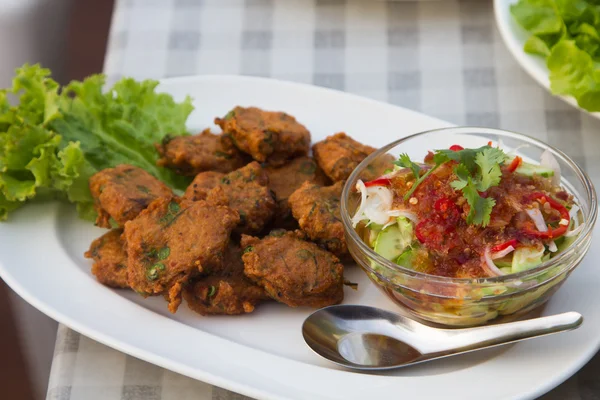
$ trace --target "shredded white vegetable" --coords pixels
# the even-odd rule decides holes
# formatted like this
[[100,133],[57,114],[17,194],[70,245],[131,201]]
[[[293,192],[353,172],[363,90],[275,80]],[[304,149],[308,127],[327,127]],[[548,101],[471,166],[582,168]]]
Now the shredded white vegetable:
[[566,232],[564,236],[567,237],[572,237],[578,235],[583,229],[585,225],[585,224],[582,223],[582,224],[569,231]]
[[571,219],[573,229],[567,231],[564,236],[567,237],[572,237],[578,235],[583,229],[585,227],[585,223],[581,222],[580,224],[579,215],[579,210],[580,210],[579,206],[575,205],[574,204],[569,212]]
[[502,250],[495,253],[491,254],[491,259],[496,259],[504,257],[514,251],[516,249],[512,246],[508,246],[508,247]]
[[549,251],[552,252],[557,252],[558,250],[556,243],[553,241],[551,241],[548,246]]
[[558,186],[561,182],[561,170],[560,165],[556,159],[549,150],[545,150],[542,154],[540,158],[540,165],[550,168],[555,172],[552,178],[552,183]]
[[400,217],[404,217],[410,220],[414,223],[416,224],[420,221],[419,220],[416,214],[412,212],[405,210],[394,210],[389,212],[390,216]]
[[499,269],[497,267],[494,263],[492,259],[490,251],[490,246],[486,247],[486,248],[484,252],[482,266],[484,270],[488,275],[493,276],[499,276],[503,275],[503,272]]
[[576,226],[579,226],[579,218],[578,211],[580,210],[579,206],[575,205],[574,204],[569,212],[571,218]]
[[540,210],[536,208],[532,208],[534,209],[530,209],[526,210],[526,211],[529,216],[533,221],[535,223],[536,227],[540,232],[544,232],[548,231],[548,228],[546,224],[542,214]]
[[359,180],[357,183],[356,187],[361,193],[361,203],[352,220],[354,227],[361,221],[367,220],[367,221],[381,225],[385,225],[389,223],[391,217],[392,219],[399,210],[391,210],[393,199],[393,194],[388,188],[381,186],[366,187],[363,182]]

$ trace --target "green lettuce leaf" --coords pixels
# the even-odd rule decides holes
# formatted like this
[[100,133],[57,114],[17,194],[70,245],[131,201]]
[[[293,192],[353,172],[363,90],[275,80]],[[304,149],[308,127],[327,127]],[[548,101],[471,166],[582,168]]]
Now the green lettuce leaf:
[[[168,135],[186,135],[185,123],[193,108],[189,97],[179,104],[166,94],[156,93],[157,81],[138,82],[132,79],[123,79],[106,91],[104,75],[94,75],[81,82],[72,82],[61,90],[60,85],[50,78],[50,71],[37,65],[26,65],[16,70],[12,87],[0,91],[0,220],[6,219],[8,214],[30,200],[64,199],[76,204],[80,217],[94,219],[93,201],[88,186],[89,178],[98,171],[124,163],[132,164],[143,168],[175,189],[183,189],[188,180],[156,165],[158,155],[153,145]],[[14,106],[10,104],[9,97],[17,98]]]
[[537,36],[544,35],[556,35],[561,33],[564,27],[564,23],[554,0],[522,0],[510,6],[511,13],[520,25],[532,34]]
[[600,6],[600,1],[582,0],[520,0],[511,7],[511,12],[516,21],[531,34],[523,47],[526,52],[546,57],[551,90],[554,94],[574,97],[581,108],[591,111],[600,111],[600,73],[597,64],[600,60]]
[[530,54],[540,55],[545,57],[550,54],[550,50],[548,44],[538,37],[536,36],[529,37],[524,46],[524,51]]

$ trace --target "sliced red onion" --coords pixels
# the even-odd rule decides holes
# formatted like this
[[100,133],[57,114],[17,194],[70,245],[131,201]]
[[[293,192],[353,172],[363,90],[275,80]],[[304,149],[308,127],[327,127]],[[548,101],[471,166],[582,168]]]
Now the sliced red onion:
[[582,224],[581,224],[573,229],[574,230],[567,231],[564,236],[567,237],[572,237],[578,235],[583,229],[585,225],[583,222]]
[[405,210],[393,210],[389,212],[390,217],[391,216],[400,217],[404,217],[410,220],[414,223],[416,224],[420,221],[419,220],[416,214],[412,212]]
[[360,221],[364,219],[364,208],[366,207],[367,193],[367,189],[363,181],[359,179],[356,184],[356,189],[360,192],[361,196],[361,201],[359,207],[356,211],[354,216],[352,218],[353,227],[355,227]]
[[536,227],[540,232],[544,232],[548,231],[548,228],[546,224],[542,214],[540,210],[536,208],[532,208],[534,209],[530,209],[526,210],[526,211],[529,216],[533,221],[536,226]]
[[[521,149],[525,148],[529,148],[531,146],[528,144],[523,144],[518,146],[509,152],[507,152],[507,155],[512,156],[513,159],[517,154],[517,152]],[[500,139],[499,141],[499,147],[502,148],[502,147],[500,144]]]
[[387,224],[391,218],[389,214],[391,210],[393,199],[393,194],[388,188],[381,186],[366,187],[362,181],[357,181],[356,187],[361,193],[361,204],[352,219],[353,225],[356,226],[360,221],[367,220],[382,225]]
[[557,186],[560,185],[561,179],[561,170],[560,165],[557,160],[552,154],[549,150],[545,150],[542,154],[540,158],[540,165],[550,168],[554,171],[554,175],[552,178],[552,183]]
[[573,205],[569,212],[571,219],[573,220],[575,225],[579,226],[579,213],[578,213],[580,209],[579,206],[575,205]]
[[497,267],[494,263],[491,257],[490,248],[491,247],[487,246],[484,252],[482,266],[484,270],[488,275],[493,276],[499,276],[504,275],[502,271],[499,269]]
[[509,246],[504,249],[495,253],[491,254],[491,259],[496,259],[504,257],[514,251],[516,249],[512,246]]

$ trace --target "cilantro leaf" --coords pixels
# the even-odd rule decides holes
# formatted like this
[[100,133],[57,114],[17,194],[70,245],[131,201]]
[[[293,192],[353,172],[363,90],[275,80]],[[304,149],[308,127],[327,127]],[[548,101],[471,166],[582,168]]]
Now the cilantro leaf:
[[459,151],[447,150],[449,149],[436,150],[436,153],[434,157],[436,164],[439,162],[445,162],[451,160],[456,161],[465,166],[471,173],[475,173],[477,169],[477,166],[475,162],[475,159],[478,153],[490,148],[490,147],[486,145],[479,148],[473,149],[467,148]]
[[475,183],[468,177],[467,183],[462,190],[463,193],[470,207],[469,213],[467,217],[467,223],[471,224],[480,225],[484,227],[489,224],[492,210],[496,203],[493,198],[484,198],[479,195]]
[[400,155],[398,160],[394,162],[395,165],[406,168],[410,168],[414,175],[416,180],[420,177],[420,173],[421,169],[420,166],[413,162],[412,161],[408,155],[408,154],[404,153]]
[[468,183],[470,178],[468,169],[462,164],[458,164],[454,169],[454,173],[457,175],[458,179],[454,181],[449,185],[456,190],[462,190]]
[[431,168],[424,174],[420,177],[421,167],[413,162],[411,160],[407,153],[403,153],[405,154],[401,154],[398,160],[393,163],[396,165],[406,168],[410,168],[414,175],[415,181],[410,189],[404,196],[404,200],[408,200],[420,184],[436,169],[444,162],[438,164],[436,161],[436,165]]
[[475,162],[480,167],[481,178],[478,187],[478,191],[485,191],[493,186],[497,186],[500,182],[502,174],[500,168],[500,164],[506,160],[506,156],[504,152],[497,148],[489,147],[476,155]]

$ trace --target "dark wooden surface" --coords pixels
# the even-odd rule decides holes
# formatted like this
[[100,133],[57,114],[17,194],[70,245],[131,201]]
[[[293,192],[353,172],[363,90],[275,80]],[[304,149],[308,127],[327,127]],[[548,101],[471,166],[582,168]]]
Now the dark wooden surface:
[[103,65],[108,39],[111,18],[115,0],[80,0],[74,2],[69,24],[68,35],[66,75],[69,80],[80,80],[91,74],[102,72]]
[[23,355],[22,348],[22,344],[19,339],[19,335],[12,312],[8,293],[9,287],[0,279],[0,316],[2,316],[2,327],[0,330],[0,352],[1,356],[0,369],[0,386],[2,393],[1,398],[10,399],[34,399],[33,395],[29,373]]
[[[102,72],[104,57],[106,49],[114,0],[75,0],[70,11],[65,60],[65,74],[66,80],[63,84],[75,79],[79,80],[91,74]],[[8,294],[10,288],[0,279],[0,316],[2,320],[0,332],[0,399],[29,400],[34,399],[31,378],[23,355],[22,346],[11,307]]]

